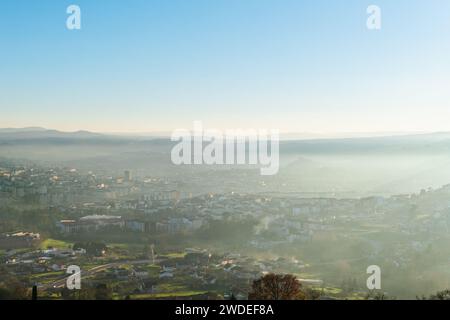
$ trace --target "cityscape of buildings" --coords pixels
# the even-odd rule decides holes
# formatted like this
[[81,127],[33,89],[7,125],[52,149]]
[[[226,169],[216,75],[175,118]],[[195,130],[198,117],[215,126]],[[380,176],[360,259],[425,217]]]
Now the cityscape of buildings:
[[[58,296],[64,286],[65,268],[71,264],[89,265],[88,273],[89,284],[108,279],[117,285],[116,299],[128,296],[153,298],[161,296],[174,297],[186,295],[190,290],[200,297],[225,297],[233,294],[245,299],[252,281],[270,272],[295,273],[305,286],[321,293],[324,298],[362,298],[366,293],[365,282],[365,265],[380,264],[392,274],[410,271],[411,265],[425,263],[433,256],[434,268],[447,262],[445,256],[435,257],[440,242],[448,237],[450,222],[450,186],[422,191],[416,194],[354,198],[299,197],[295,195],[236,193],[194,195],[175,189],[177,181],[152,177],[133,177],[131,170],[124,170],[123,176],[101,176],[93,172],[81,173],[73,168],[47,168],[39,166],[4,167],[0,169],[0,205],[3,212],[22,210],[38,213],[44,210],[51,224],[16,223],[16,231],[11,233],[11,223],[16,217],[6,215],[0,222],[1,233],[0,242],[2,271],[13,277],[21,276],[28,286],[37,284],[46,298]],[[86,253],[87,242],[100,243],[105,246],[100,255]],[[185,289],[181,291],[161,289],[173,281]],[[394,287],[390,291],[402,295],[402,291]],[[343,252],[328,252],[335,247]],[[122,286],[130,286],[128,293]],[[342,289],[352,283],[351,289]],[[202,280],[192,284],[192,279]]]

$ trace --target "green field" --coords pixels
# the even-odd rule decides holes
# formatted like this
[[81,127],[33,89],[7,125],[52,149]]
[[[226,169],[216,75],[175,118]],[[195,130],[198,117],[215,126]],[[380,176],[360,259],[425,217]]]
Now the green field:
[[170,259],[179,258],[184,258],[186,255],[186,253],[182,252],[176,252],[167,254],[163,255]]
[[39,248],[44,250],[45,249],[51,248],[64,249],[68,249],[72,247],[73,245],[73,243],[68,242],[60,240],[52,239],[50,238],[45,240],[40,243]]

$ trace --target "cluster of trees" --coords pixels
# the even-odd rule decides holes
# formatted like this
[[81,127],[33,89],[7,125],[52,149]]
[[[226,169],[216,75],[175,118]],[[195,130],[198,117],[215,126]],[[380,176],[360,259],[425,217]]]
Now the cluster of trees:
[[27,287],[18,281],[13,279],[9,279],[0,283],[0,300],[27,300],[31,299],[31,289]]
[[[320,292],[314,290],[303,288],[300,282],[296,278],[295,276],[288,274],[284,275],[274,274],[268,274],[256,280],[252,283],[252,289],[248,296],[249,300],[315,300],[320,298]],[[450,288],[427,296],[416,297],[420,300],[450,300]],[[394,300],[395,297],[388,296],[385,292],[377,291],[371,291],[366,295],[365,299],[370,300]],[[347,282],[350,284],[354,283],[353,278]]]
[[430,295],[428,298],[424,296],[420,297],[418,297],[418,299],[423,300],[450,300],[450,291],[448,288],[447,290],[439,291],[435,294]]
[[[439,291],[434,294],[432,294],[429,296],[417,296],[418,301],[419,300],[450,300],[450,290],[446,288],[446,290]],[[371,292],[373,293],[369,293],[366,297],[366,299],[373,300],[395,300],[395,297],[389,297],[386,293],[382,292]]]
[[254,219],[247,219],[243,221],[226,221],[228,220],[214,221],[216,220],[209,221],[208,225],[201,228],[194,234],[194,237],[202,241],[227,241],[227,243],[236,243],[241,245],[244,240],[254,233],[254,227],[259,223]]
[[50,234],[56,231],[55,222],[64,218],[61,212],[54,209],[42,209],[40,208],[28,209],[8,208],[4,210],[0,210],[0,232],[9,232],[12,230],[17,230],[24,229],[31,231]]

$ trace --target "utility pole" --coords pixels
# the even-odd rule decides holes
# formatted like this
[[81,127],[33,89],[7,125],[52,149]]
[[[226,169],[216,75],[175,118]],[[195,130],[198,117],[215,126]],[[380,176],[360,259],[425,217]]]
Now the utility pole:
[[151,244],[151,250],[152,262],[153,266],[155,263],[154,248],[154,244]]

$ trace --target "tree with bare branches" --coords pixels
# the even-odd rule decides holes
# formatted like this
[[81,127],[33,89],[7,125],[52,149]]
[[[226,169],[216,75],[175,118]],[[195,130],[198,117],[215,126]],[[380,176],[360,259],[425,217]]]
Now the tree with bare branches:
[[300,283],[295,276],[288,274],[283,275],[279,275],[271,273],[266,275],[259,279],[254,281],[252,286],[252,290],[249,294],[248,298],[251,300],[302,300],[306,299],[306,295],[302,292]]

